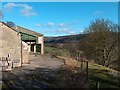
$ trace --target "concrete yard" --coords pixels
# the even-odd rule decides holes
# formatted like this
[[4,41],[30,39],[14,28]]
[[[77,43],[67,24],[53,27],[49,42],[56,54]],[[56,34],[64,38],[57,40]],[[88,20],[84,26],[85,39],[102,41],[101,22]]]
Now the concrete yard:
[[2,73],[3,79],[3,88],[4,90],[7,89],[7,90],[16,89],[16,88],[18,89],[20,88],[25,90],[27,89],[32,90],[34,88],[42,89],[47,88],[49,88],[49,85],[44,82],[41,81],[34,78],[35,79],[28,79],[26,76],[36,72],[36,71],[40,73],[43,73],[49,76],[54,76],[56,72],[60,67],[60,66],[64,64],[65,63],[61,60],[56,58],[51,58],[51,56],[47,55],[39,55],[37,56],[33,55],[29,55],[29,64],[22,64],[22,67],[17,68],[13,68],[12,71],[4,72]]

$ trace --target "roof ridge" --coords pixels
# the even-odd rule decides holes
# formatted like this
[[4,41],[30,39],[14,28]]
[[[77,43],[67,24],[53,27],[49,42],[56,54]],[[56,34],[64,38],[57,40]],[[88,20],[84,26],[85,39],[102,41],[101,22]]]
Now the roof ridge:
[[21,32],[31,34],[35,36],[43,36],[43,34],[37,32],[26,28],[19,26],[15,26],[17,27],[16,31],[17,30]]

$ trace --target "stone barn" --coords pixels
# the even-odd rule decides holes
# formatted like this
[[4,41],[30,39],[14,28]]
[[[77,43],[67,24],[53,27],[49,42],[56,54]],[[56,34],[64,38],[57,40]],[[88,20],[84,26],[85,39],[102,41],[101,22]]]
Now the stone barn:
[[4,23],[0,22],[0,60],[2,63],[2,69],[7,70],[9,66],[16,67],[20,67],[22,63],[22,57],[21,50],[22,52],[21,47],[21,38],[20,34],[13,29],[9,27]]
[[20,33],[21,33],[22,41],[23,41],[28,44],[28,52],[31,53],[35,53],[44,54],[44,39],[43,34],[38,33],[28,29],[18,26],[14,27],[14,29]]
[[15,26],[17,27],[12,28],[6,25],[5,23],[1,22],[0,23],[0,66],[2,66],[2,70],[11,70],[11,67],[19,67],[23,65],[21,64],[28,63],[29,58],[27,57],[29,57],[29,53],[31,52],[35,53],[37,52],[41,54],[44,54],[44,42],[43,38],[44,39],[42,34],[37,33],[21,27],[19,26]]

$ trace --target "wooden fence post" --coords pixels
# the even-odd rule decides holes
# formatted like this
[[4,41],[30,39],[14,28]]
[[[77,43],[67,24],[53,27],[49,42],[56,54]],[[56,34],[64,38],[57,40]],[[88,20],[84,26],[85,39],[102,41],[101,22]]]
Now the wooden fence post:
[[86,84],[88,81],[88,61],[86,61]]
[[99,82],[96,82],[96,90],[99,90]]
[[81,73],[83,70],[83,60],[84,62],[83,57],[81,54],[80,58],[81,58],[80,62],[81,60]]
[[81,73],[83,69],[83,60],[81,60]]

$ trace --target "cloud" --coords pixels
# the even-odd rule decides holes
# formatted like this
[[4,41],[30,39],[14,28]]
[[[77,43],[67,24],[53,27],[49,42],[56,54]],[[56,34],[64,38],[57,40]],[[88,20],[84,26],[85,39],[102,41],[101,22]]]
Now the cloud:
[[60,27],[67,27],[72,26],[80,23],[78,22],[80,21],[75,21],[67,23],[61,23],[57,25]]
[[35,27],[39,27],[37,28],[42,27],[49,28],[55,26],[55,23],[51,22],[47,22],[47,23],[42,25],[42,24],[37,23],[36,25],[35,23]]
[[46,29],[39,31],[43,33],[56,34],[66,34],[75,35],[77,33],[73,31],[75,30],[73,30],[68,28],[59,28],[55,29],[48,29],[44,30]]
[[70,26],[75,25],[81,23],[78,21],[73,21],[75,22],[71,22],[66,25]]
[[19,6],[17,4],[13,3],[8,3],[4,5],[3,8],[7,11],[9,11],[11,8]]
[[24,16],[33,16],[38,14],[33,11],[33,7],[30,6],[26,4],[18,4],[12,3],[8,3],[3,6],[4,10],[8,11],[13,8],[18,8],[16,7],[20,8],[20,13]]
[[101,16],[103,13],[104,12],[100,10],[96,10],[94,13],[95,16]]
[[74,34],[76,33],[72,30],[68,28],[60,28],[56,31],[59,32],[61,34]]
[[56,33],[56,30],[54,29],[43,29],[39,31],[42,33],[47,33],[52,34]]
[[58,32],[61,34],[73,34],[71,35],[76,34],[75,30],[72,29],[71,26],[81,23],[78,21],[72,21],[74,22],[64,23],[59,23],[58,25],[59,27],[57,31]]
[[[47,24],[40,25],[41,27],[50,28],[54,26],[60,28],[68,28],[70,26],[74,25],[79,24],[79,21],[76,21],[68,23],[60,23],[56,25],[54,22],[48,21],[50,22],[45,23]],[[39,27],[39,25],[34,25],[37,26]]]
[[51,27],[55,25],[53,22],[48,22],[47,25],[47,27]]
[[65,25],[64,23],[61,23],[57,26],[62,27],[66,26]]
[[80,34],[83,34],[84,32],[84,30],[80,30]]
[[41,24],[37,24],[39,23],[35,24],[35,27],[41,27]]

